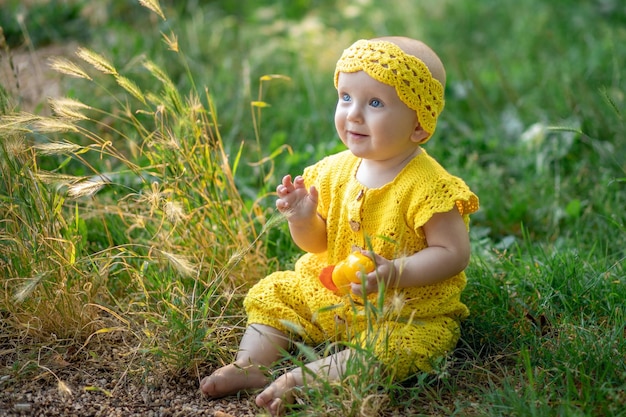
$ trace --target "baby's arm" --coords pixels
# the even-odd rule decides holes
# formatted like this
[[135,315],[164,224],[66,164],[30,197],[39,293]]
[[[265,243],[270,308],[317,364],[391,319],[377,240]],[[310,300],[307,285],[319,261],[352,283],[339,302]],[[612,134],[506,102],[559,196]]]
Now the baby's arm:
[[295,243],[303,250],[308,252],[317,253],[325,251],[327,247],[326,222],[317,214],[318,194],[317,189],[312,185],[308,191],[305,187],[304,180],[301,176],[296,176],[292,182],[291,175],[286,175],[283,179],[281,184],[277,186],[277,193],[279,198],[276,202],[276,206],[279,211],[285,215],[288,221],[291,235]]
[[[365,289],[367,293],[377,292],[378,288],[378,279],[384,280],[389,287],[404,288],[434,284],[447,279],[463,271],[469,263],[470,251],[469,233],[461,215],[455,207],[448,212],[435,214],[423,227],[428,247],[412,255],[392,260],[388,260],[376,254],[364,251],[368,256],[373,257],[377,266],[377,270],[367,275]],[[360,284],[352,284],[352,291],[359,296],[362,292]]]

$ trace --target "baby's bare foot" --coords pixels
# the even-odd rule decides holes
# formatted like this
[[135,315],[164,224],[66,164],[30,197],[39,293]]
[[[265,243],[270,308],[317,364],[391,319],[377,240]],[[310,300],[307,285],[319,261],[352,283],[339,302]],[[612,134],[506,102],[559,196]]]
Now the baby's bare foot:
[[258,366],[250,365],[243,367],[234,363],[225,366],[217,370],[210,375],[202,379],[200,383],[200,389],[202,393],[210,397],[216,398],[234,394],[242,390],[249,389],[261,388],[267,385],[269,379]]
[[256,404],[268,410],[272,416],[278,416],[284,414],[284,404],[291,404],[294,400],[292,392],[292,389],[299,384],[292,372],[288,372],[279,377],[256,397]]

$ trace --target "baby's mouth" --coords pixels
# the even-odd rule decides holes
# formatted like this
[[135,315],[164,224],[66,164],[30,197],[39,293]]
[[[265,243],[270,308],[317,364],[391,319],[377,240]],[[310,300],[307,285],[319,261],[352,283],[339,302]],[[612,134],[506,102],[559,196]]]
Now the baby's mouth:
[[367,137],[367,135],[352,131],[348,131],[347,133],[349,137],[356,139],[361,139]]

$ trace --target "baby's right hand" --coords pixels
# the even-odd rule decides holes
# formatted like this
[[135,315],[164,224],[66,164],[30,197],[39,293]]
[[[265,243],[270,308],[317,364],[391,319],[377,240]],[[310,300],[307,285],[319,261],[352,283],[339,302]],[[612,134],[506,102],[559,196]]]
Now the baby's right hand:
[[276,207],[281,213],[286,214],[289,221],[301,219],[306,219],[317,214],[318,193],[315,187],[312,185],[308,191],[305,187],[304,179],[300,176],[296,176],[292,182],[291,175],[284,176],[281,184],[277,186],[276,192],[279,197],[276,202]]

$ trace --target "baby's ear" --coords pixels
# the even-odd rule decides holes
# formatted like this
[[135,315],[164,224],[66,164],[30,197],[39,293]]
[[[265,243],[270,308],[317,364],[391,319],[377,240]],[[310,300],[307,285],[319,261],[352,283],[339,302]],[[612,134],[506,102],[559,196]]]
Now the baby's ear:
[[423,129],[420,124],[417,124],[417,125],[414,131],[411,136],[411,140],[416,143],[421,143],[425,141],[429,138],[430,134]]

